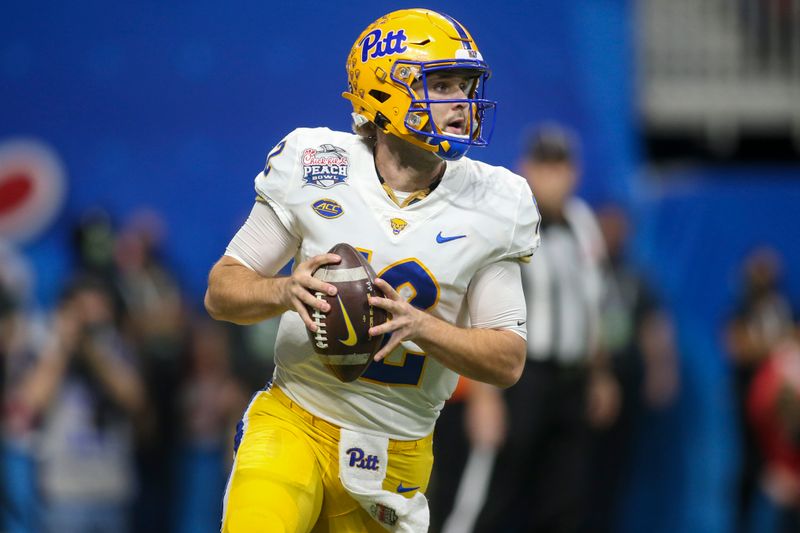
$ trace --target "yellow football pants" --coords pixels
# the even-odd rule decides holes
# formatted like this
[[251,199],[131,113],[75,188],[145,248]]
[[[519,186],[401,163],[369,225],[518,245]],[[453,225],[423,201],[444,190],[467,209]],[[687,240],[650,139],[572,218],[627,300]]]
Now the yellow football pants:
[[[346,491],[338,478],[338,452],[339,428],[309,413],[292,401],[277,386],[256,395],[244,415],[243,426],[225,496],[222,526],[223,533],[291,533],[298,532],[331,533],[386,532]],[[417,441],[390,441],[388,466],[383,488],[410,497],[418,490],[425,492],[432,467],[432,439],[430,435]]]

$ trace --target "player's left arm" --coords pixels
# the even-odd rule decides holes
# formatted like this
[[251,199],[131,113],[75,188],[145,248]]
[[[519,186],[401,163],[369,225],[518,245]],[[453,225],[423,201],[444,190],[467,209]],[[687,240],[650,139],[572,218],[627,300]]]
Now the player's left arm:
[[466,328],[455,326],[413,307],[383,280],[376,281],[386,298],[370,298],[371,303],[388,311],[392,317],[387,322],[370,330],[371,335],[391,333],[389,341],[375,356],[376,360],[383,358],[404,340],[412,340],[429,355],[448,368],[468,378],[504,388],[512,386],[519,380],[524,366],[526,350],[526,309],[519,265],[519,260],[528,260],[540,243],[539,228],[540,216],[527,181],[503,169],[493,169],[492,189],[486,190],[486,200],[503,219],[496,227],[498,242],[505,241],[503,250],[473,276],[468,287],[467,302],[472,327]]
[[518,261],[507,260],[490,264],[476,274],[469,287],[468,304],[473,328],[457,327],[412,306],[384,280],[376,280],[376,284],[387,297],[370,297],[370,303],[391,313],[390,321],[370,329],[370,335],[391,334],[390,340],[375,356],[376,361],[382,359],[404,340],[413,341],[423,349],[428,356],[435,358],[446,367],[471,379],[505,388],[517,382],[524,366],[526,347],[524,323],[526,311]]

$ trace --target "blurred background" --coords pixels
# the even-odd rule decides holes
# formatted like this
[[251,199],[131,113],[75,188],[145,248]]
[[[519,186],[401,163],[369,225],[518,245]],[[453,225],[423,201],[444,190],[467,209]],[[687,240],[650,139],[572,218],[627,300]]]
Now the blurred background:
[[[350,129],[349,104],[339,96],[346,86],[344,59],[359,32],[382,13],[418,3],[346,1],[340,2],[32,2],[4,3],[0,20],[0,347],[3,401],[2,520],[6,531],[39,531],[51,524],[94,524],[92,531],[217,531],[234,426],[251,394],[270,378],[275,322],[242,328],[210,322],[201,305],[206,275],[249,212],[254,198],[253,178],[262,168],[267,152],[287,133],[299,125]],[[450,14],[469,28],[494,72],[487,92],[500,102],[493,143],[469,157],[517,170],[526,132],[541,121],[556,121],[574,130],[582,143],[580,195],[597,209],[614,204],[630,221],[623,257],[649,280],[674,327],[679,386],[638,411],[621,491],[608,508],[617,531],[686,532],[776,531],[786,514],[796,515],[800,496],[800,404],[794,308],[800,303],[800,0],[628,0],[493,2],[433,1],[424,6]]]

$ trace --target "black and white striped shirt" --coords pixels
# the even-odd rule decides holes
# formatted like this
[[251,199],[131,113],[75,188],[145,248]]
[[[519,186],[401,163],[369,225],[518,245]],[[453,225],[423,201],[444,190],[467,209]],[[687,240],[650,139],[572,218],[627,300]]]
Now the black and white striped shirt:
[[523,266],[523,282],[527,306],[528,338],[528,359],[540,361],[552,361],[567,365],[584,362],[598,348],[600,309],[603,290],[602,264],[605,259],[605,246],[594,215],[585,203],[576,198],[570,200],[565,207],[564,220],[550,222],[543,216],[541,230],[541,247],[530,263]]

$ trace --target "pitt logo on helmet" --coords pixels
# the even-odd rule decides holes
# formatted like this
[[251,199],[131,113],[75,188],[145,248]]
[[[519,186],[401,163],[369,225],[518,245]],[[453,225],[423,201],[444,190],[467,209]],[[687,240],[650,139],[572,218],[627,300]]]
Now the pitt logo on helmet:
[[382,39],[382,30],[376,29],[366,35],[360,42],[362,49],[361,59],[362,63],[367,62],[368,58],[378,58],[386,56],[405,52],[408,48],[402,44],[408,39],[407,38],[403,29],[398,30],[397,32],[391,31],[387,32],[386,36]]
[[313,210],[320,216],[327,219],[337,218],[343,214],[343,209],[341,205],[333,199],[323,198],[313,203],[312,206]]

